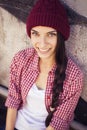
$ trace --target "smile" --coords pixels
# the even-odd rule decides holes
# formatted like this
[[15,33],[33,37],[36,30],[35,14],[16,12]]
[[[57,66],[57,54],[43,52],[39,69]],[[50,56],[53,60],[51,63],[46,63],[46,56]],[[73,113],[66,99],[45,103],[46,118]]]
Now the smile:
[[45,53],[49,52],[50,49],[39,49],[40,53]]

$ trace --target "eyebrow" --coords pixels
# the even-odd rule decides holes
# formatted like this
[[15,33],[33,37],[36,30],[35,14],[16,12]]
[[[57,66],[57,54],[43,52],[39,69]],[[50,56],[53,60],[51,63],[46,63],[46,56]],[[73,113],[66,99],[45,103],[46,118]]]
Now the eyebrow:
[[38,32],[38,31],[31,29],[31,31],[33,31]]
[[[57,31],[48,31],[50,32],[46,32],[49,33],[57,33]],[[38,32],[38,31],[32,29],[31,31],[33,31]]]

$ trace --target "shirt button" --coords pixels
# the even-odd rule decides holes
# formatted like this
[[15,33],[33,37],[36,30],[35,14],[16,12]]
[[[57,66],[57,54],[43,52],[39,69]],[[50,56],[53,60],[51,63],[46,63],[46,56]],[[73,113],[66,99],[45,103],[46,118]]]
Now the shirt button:
[[50,96],[47,96],[47,99],[50,99]]

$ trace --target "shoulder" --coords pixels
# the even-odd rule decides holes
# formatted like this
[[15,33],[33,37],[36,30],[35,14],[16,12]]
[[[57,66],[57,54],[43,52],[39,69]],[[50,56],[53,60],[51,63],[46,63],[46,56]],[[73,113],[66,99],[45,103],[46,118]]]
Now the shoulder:
[[68,74],[71,78],[72,75],[73,78],[77,76],[78,74],[78,76],[83,75],[83,74],[79,66],[70,58],[68,58],[67,69],[66,70],[67,76]]
[[35,56],[36,52],[34,48],[28,48],[23,50],[22,50],[15,54],[12,60],[12,63],[10,64],[16,64],[17,66],[21,66],[28,61],[30,61],[28,60],[32,57],[33,58]]
[[26,59],[27,57],[31,57],[35,52],[34,48],[28,48],[23,50],[22,50],[17,53],[16,53],[14,57],[17,58],[17,57],[22,59]]
[[19,59],[21,61],[22,60],[26,60],[28,57],[28,59],[33,56],[34,56],[35,51],[34,48],[29,48],[22,50],[15,54],[16,55],[12,58],[15,59]]

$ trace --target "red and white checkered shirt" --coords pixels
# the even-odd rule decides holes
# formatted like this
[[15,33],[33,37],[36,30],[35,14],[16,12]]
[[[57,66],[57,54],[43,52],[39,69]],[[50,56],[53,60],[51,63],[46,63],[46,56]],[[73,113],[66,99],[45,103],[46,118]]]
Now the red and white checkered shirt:
[[[39,58],[34,48],[30,48],[23,50],[16,54],[12,61],[11,67],[10,70],[10,80],[8,96],[6,101],[5,105],[10,108],[20,109],[26,101],[26,97],[30,89],[35,82],[39,74],[39,68],[38,61],[39,63]],[[78,66],[76,66],[74,62],[73,62],[69,57],[66,72],[66,78],[63,85],[63,93],[60,94],[59,99],[60,103],[57,109],[54,113],[53,117],[50,123],[50,125],[54,127],[55,129],[56,130],[68,130],[69,126],[70,123],[73,118],[75,108],[81,93],[82,89],[82,85],[83,75]],[[51,103],[52,99],[52,89],[54,77],[54,73],[56,68],[56,66],[54,66],[48,75],[46,88],[45,95],[45,103],[47,110],[48,111],[49,111],[49,107]]]

